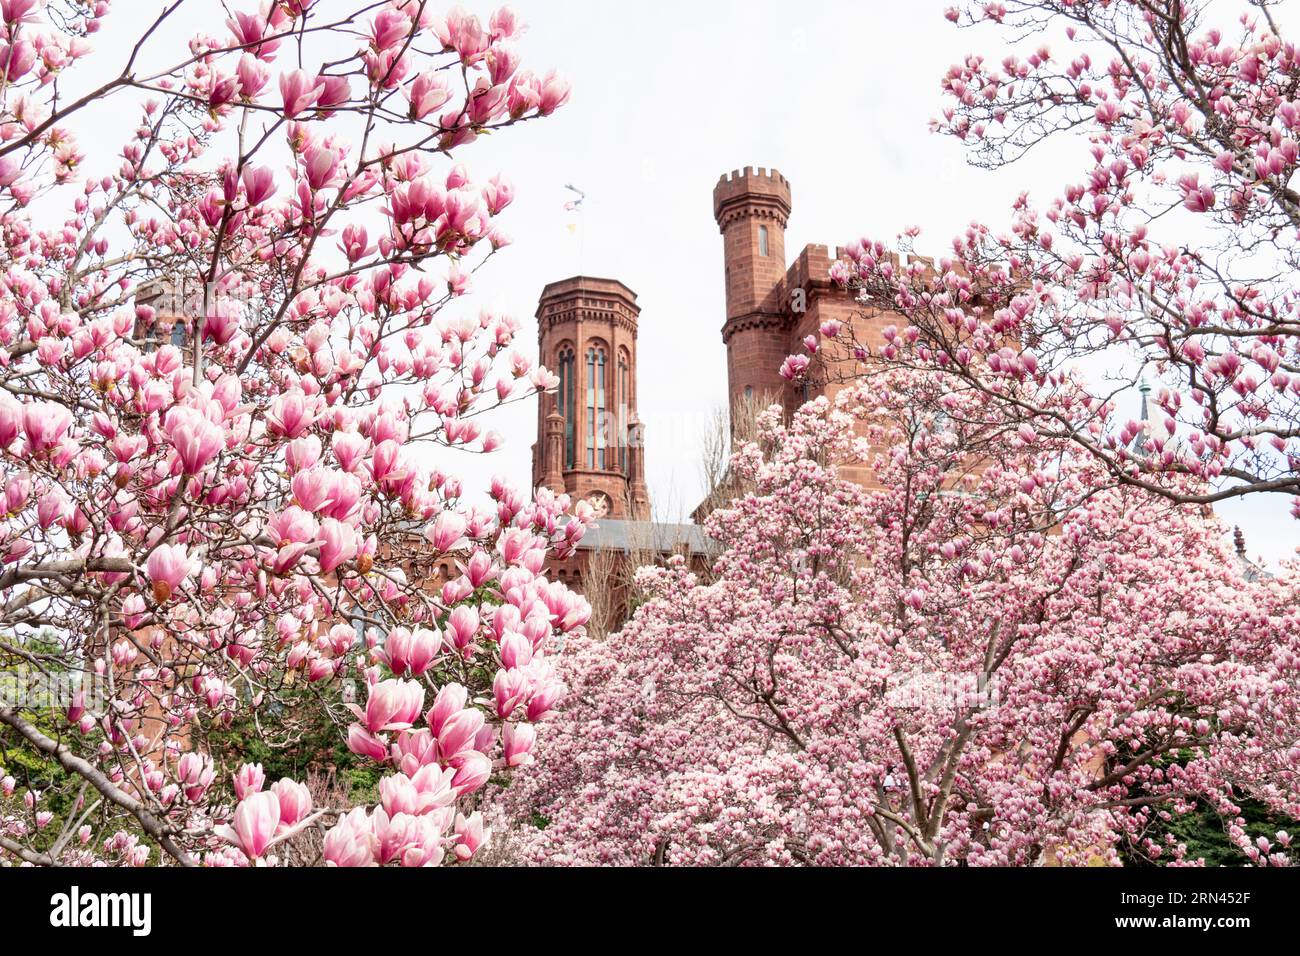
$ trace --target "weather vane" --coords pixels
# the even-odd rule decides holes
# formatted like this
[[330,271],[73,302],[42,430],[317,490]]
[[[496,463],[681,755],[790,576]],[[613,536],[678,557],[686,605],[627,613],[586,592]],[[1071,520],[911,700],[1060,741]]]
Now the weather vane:
[[577,261],[577,269],[581,273],[585,249],[585,228],[579,228],[583,221],[582,208],[587,193],[572,184],[566,184],[565,189],[574,194],[577,198],[567,201],[564,207],[567,212],[576,214],[574,218],[567,224],[567,229],[570,235],[576,236],[578,240]]
[[564,207],[566,211],[574,212],[581,211],[582,205],[586,198],[586,195],[584,191],[571,184],[566,184],[564,188],[573,193],[579,198],[566,202]]

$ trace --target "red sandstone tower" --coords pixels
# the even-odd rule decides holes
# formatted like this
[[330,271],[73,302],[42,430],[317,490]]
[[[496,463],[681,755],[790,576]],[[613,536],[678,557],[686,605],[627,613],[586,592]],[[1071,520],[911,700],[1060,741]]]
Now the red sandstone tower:
[[714,215],[724,238],[726,289],[726,319],[722,335],[728,351],[728,374],[733,405],[742,397],[763,402],[784,400],[786,385],[778,371],[789,350],[789,320],[784,285],[786,272],[784,234],[792,208],[790,184],[778,171],[748,168],[721,177],[713,192]]
[[876,309],[865,309],[847,292],[833,285],[829,270],[840,254],[838,249],[809,244],[787,266],[783,236],[792,210],[790,183],[778,170],[748,167],[722,176],[713,190],[713,212],[723,235],[727,314],[722,333],[728,352],[729,390],[733,407],[743,399],[770,399],[792,410],[816,394],[836,390],[825,385],[792,387],[778,373],[787,355],[807,353],[802,341],[828,320],[855,321],[856,332],[870,341],[878,337],[879,327],[898,319]]
[[[792,208],[790,183],[778,170],[748,167],[721,176],[713,191],[714,216],[723,235],[727,316],[721,333],[728,352],[729,394],[733,418],[743,402],[747,408],[778,403],[791,413],[807,400],[823,393],[832,397],[839,387],[840,370],[825,349],[818,353],[806,379],[793,386],[780,377],[780,368],[789,354],[808,354],[803,341],[807,336],[819,337],[820,326],[831,319],[853,328],[858,340],[879,345],[883,326],[900,323],[899,317],[877,307],[864,306],[830,280],[831,267],[840,256],[839,249],[809,244],[786,266],[784,234]],[[869,485],[872,480],[864,469],[844,468],[842,472]]]
[[614,519],[646,520],[649,516],[649,498],[644,476],[643,429],[636,414],[636,342],[639,311],[635,293],[616,280],[579,276],[546,285],[538,307],[540,361],[561,378],[557,392],[539,400],[539,440],[533,454],[533,484],[591,502],[599,516]]

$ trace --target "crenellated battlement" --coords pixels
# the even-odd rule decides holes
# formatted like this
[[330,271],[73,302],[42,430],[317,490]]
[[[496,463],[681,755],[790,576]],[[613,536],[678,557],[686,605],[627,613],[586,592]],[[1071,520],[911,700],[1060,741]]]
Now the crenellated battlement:
[[725,227],[725,219],[728,213],[744,211],[751,215],[765,213],[779,219],[782,226],[786,223],[792,207],[792,195],[789,181],[776,169],[745,167],[721,176],[714,190],[714,213],[719,225]]
[[832,265],[840,256],[840,249],[814,244],[805,247],[790,266],[788,270],[786,283],[789,288],[801,288],[808,290],[830,284],[829,271]]
[[769,169],[765,167],[744,167],[743,170],[734,170],[729,173],[722,174],[719,179],[718,188],[730,183],[738,183],[760,179],[765,179],[784,187],[788,192],[790,187],[788,180],[775,168]]

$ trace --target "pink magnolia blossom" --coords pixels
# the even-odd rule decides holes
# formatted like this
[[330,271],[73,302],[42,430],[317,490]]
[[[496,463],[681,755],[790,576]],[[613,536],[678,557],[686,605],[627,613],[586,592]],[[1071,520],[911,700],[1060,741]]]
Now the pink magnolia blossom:
[[390,669],[399,676],[409,674],[417,677],[423,674],[434,660],[441,648],[441,641],[437,633],[419,627],[413,631],[402,628],[391,631],[385,643],[385,652]]
[[406,95],[410,105],[410,114],[413,119],[421,120],[442,107],[450,100],[451,94],[445,78],[436,74],[418,74],[406,89]]
[[325,90],[319,78],[312,76],[301,69],[281,74],[279,85],[285,115],[292,119],[314,106]]
[[261,765],[244,764],[234,778],[234,788],[237,797],[242,800],[254,793],[260,792],[263,786],[265,778]]
[[449,649],[464,655],[473,653],[473,642],[479,628],[479,616],[477,610],[472,607],[461,604],[452,610],[445,632],[445,641]]
[[279,823],[278,830],[282,832],[297,825],[308,817],[312,808],[312,797],[307,787],[286,777],[272,786],[271,791],[276,797],[279,807]]
[[214,781],[215,775],[210,757],[201,753],[191,752],[182,755],[177,768],[177,776],[184,789],[185,799],[195,802],[200,800]]
[[327,865],[339,867],[368,867],[376,865],[377,842],[364,808],[358,807],[348,813],[325,836],[323,854]]
[[388,751],[384,741],[378,738],[359,724],[354,724],[349,727],[347,739],[347,744],[350,751],[361,756],[367,757],[377,762],[384,762],[388,757]]
[[449,764],[456,758],[472,748],[475,740],[485,724],[484,713],[475,709],[467,708],[456,713],[446,720],[435,734],[438,742],[438,754],[443,763]]
[[460,712],[466,707],[468,700],[468,691],[464,686],[454,683],[447,683],[440,689],[435,699],[434,705],[426,716],[430,728],[435,737],[441,734],[444,726],[451,717]]
[[[721,546],[710,580],[699,580],[680,559],[637,575],[649,599],[616,636],[569,640],[554,676],[544,661],[498,672],[494,692],[498,714],[510,719],[560,677],[573,688],[529,752],[539,761],[502,795],[504,813],[548,818],[545,830],[522,830],[520,853],[537,862],[704,865],[1006,865],[1119,863],[1122,848],[1192,863],[1189,847],[1153,836],[1166,813],[1178,817],[1201,800],[1228,808],[1244,790],[1279,814],[1295,814],[1300,766],[1288,757],[1300,708],[1294,660],[1297,568],[1260,577],[1237,561],[1222,524],[1199,509],[1177,509],[1143,490],[1105,482],[1106,469],[1058,434],[1023,443],[997,397],[952,393],[942,375],[892,371],[803,406],[787,427],[780,407],[762,416],[758,439],[737,449],[730,475],[744,490],[736,505],[713,512],[706,529]],[[1286,863],[1281,856],[1242,831],[1229,836],[1245,861]],[[505,724],[503,763],[524,752],[521,726]],[[1050,495],[1024,495],[1021,480],[1040,475]],[[840,467],[871,470],[871,488],[842,476]],[[515,626],[515,615],[498,611],[505,632]]]
[[223,836],[238,846],[251,859],[256,859],[264,853],[275,834],[281,818],[281,803],[274,792],[257,792],[244,799],[235,810],[233,826],[221,831]]
[[32,23],[40,23],[40,10],[43,0],[0,0],[0,19],[9,24]]
[[507,723],[503,730],[503,743],[504,759],[507,766],[513,767],[532,762],[534,758],[531,753],[536,739],[535,729],[530,724]]
[[270,168],[247,166],[243,171],[241,178],[244,187],[247,200],[250,206],[260,206],[274,195],[275,190],[274,175]]
[[23,406],[22,428],[33,454],[39,454],[48,451],[58,444],[72,424],[72,414],[63,406],[48,403],[33,403]]
[[321,539],[319,557],[319,565],[323,573],[330,573],[346,562],[355,558],[358,552],[357,532],[350,526],[334,518],[325,518],[322,522],[320,528]]
[[491,760],[485,755],[477,751],[471,751],[459,756],[452,783],[453,788],[459,796],[471,793],[481,788],[488,780],[492,772]]
[[191,475],[199,473],[225,445],[225,432],[218,426],[209,421],[201,412],[192,408],[178,406],[168,411],[165,427],[167,435],[177,453],[185,473]]
[[193,563],[184,545],[161,545],[150,553],[147,563],[147,571],[152,582],[155,600],[165,602],[192,573]]
[[481,812],[476,812],[468,817],[458,814],[456,819],[455,830],[458,840],[455,849],[456,856],[462,862],[469,861],[490,836],[490,831],[485,830]]
[[[0,310],[0,554],[9,588],[0,604],[0,629],[15,633],[40,623],[71,637],[49,652],[53,671],[93,678],[105,701],[85,690],[51,714],[63,751],[59,760],[33,742],[49,732],[24,710],[5,715],[32,779],[58,779],[47,794],[23,789],[0,772],[0,866],[39,859],[53,844],[32,822],[64,818],[84,783],[100,802],[58,861],[74,865],[301,863],[297,832],[316,830],[328,865],[440,865],[482,842],[481,828],[453,829],[492,773],[532,772],[497,760],[501,720],[491,698],[501,654],[479,625],[491,609],[517,600],[525,609],[510,645],[524,711],[539,692],[534,668],[579,604],[565,601],[542,574],[549,551],[572,549],[564,499],[499,486],[491,511],[474,503],[474,489],[433,451],[451,445],[494,454],[500,438],[479,424],[483,413],[553,386],[554,374],[519,357],[519,322],[501,315],[482,322],[448,313],[442,277],[463,297],[483,260],[506,247],[497,217],[515,196],[507,180],[478,170],[471,151],[486,133],[528,137],[507,127],[550,111],[568,96],[564,81],[527,71],[521,23],[506,11],[485,22],[457,10],[445,18],[413,2],[314,4],[308,0],[244,4],[205,27],[133,5],[0,0],[0,57],[9,111],[0,166],[5,294]],[[333,805],[314,810],[304,779],[267,783],[220,729],[239,728],[237,739],[274,747],[306,726],[325,726],[354,686],[365,696],[356,721],[333,738],[379,769],[392,800],[415,793],[414,815],[374,803],[336,819]],[[98,89],[93,73],[148,38],[148,97],[67,97],[68,89]],[[93,144],[102,164],[72,135],[92,109],[113,115]],[[461,569],[431,588],[428,573],[431,540]],[[508,565],[499,560],[507,535],[527,544]],[[122,21],[108,45],[98,41],[110,16]]]
[[467,527],[467,521],[462,515],[453,511],[444,511],[439,515],[427,532],[427,537],[436,550],[440,552],[449,551],[463,536]]
[[365,711],[355,709],[358,716],[362,718],[366,729],[373,733],[390,730],[402,730],[410,727],[419,719],[424,700],[424,688],[413,681],[388,680],[379,683],[371,688]]
[[239,61],[236,75],[239,82],[240,95],[249,100],[255,99],[269,82],[270,72],[268,67],[251,54],[244,54]]

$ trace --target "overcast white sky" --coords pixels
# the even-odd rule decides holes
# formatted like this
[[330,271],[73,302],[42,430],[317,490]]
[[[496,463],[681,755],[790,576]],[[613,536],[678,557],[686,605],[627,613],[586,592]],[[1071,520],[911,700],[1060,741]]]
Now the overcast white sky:
[[[515,181],[518,198],[503,222],[516,242],[482,272],[468,309],[489,305],[523,318],[529,346],[536,347],[535,302],[545,283],[580,273],[618,278],[638,293],[642,309],[639,344],[640,412],[647,426],[647,471],[658,512],[673,520],[690,511],[703,493],[699,464],[701,437],[712,411],[725,403],[725,352],[719,335],[724,313],[721,240],[711,211],[711,191],[720,173],[746,165],[776,167],[792,182],[794,205],[785,249],[791,258],[808,242],[839,246],[862,234],[887,239],[912,223],[923,227],[921,247],[941,253],[970,219],[1006,223],[1009,201],[1023,188],[1044,196],[1059,184],[1060,163],[1083,169],[1083,144],[1064,144],[997,175],[967,167],[958,143],[929,133],[927,122],[940,109],[939,80],[948,66],[976,47],[987,50],[993,34],[956,30],[941,17],[948,0],[791,3],[776,0],[660,0],[651,4],[607,0],[513,0],[531,30],[519,44],[525,65],[541,72],[555,66],[573,82],[573,98],[556,116],[481,141],[462,154],[476,180],[502,170]],[[1251,554],[1275,560],[1300,546],[1300,530],[1280,496],[1223,509],[1247,531]],[[471,477],[500,473],[527,481],[536,407],[517,405],[495,424],[507,437],[505,449],[486,459],[460,455],[456,466]],[[566,182],[587,191],[581,239],[569,234]],[[121,9],[106,40],[128,26]],[[494,4],[464,3],[486,17]],[[1064,36],[1044,40],[1062,47]]]

